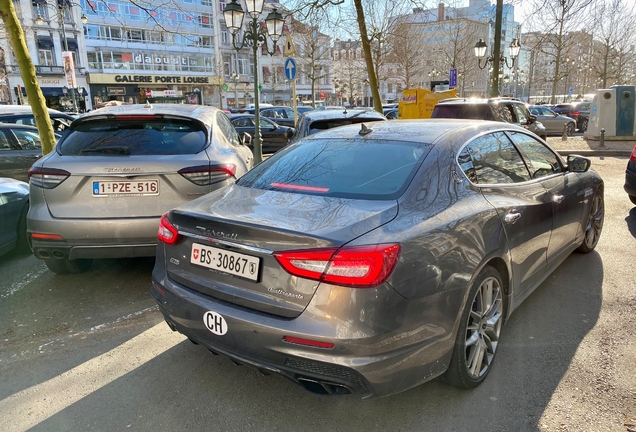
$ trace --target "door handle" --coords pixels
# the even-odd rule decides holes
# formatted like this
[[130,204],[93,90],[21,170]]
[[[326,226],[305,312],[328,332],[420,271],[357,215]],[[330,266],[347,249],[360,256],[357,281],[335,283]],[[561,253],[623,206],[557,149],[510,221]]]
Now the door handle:
[[504,221],[507,223],[514,224],[517,220],[521,218],[521,214],[519,213],[509,213],[504,216]]
[[564,195],[556,194],[555,196],[554,194],[552,198],[553,202],[554,202],[558,204],[562,202],[565,198],[565,196]]

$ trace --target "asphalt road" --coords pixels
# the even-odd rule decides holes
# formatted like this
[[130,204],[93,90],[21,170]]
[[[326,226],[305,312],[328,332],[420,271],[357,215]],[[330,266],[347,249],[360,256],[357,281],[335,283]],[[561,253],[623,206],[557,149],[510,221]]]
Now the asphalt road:
[[235,366],[229,359],[212,355],[173,332],[163,322],[148,293],[153,260],[107,260],[94,263],[90,271],[79,275],[56,276],[32,256],[0,256],[0,431],[105,431],[128,430],[153,431],[203,430],[226,431],[537,431],[636,431],[636,239],[636,211],[622,189],[626,158],[593,159],[593,166],[605,179],[606,214],[604,231],[596,252],[588,255],[573,254],[513,315],[505,326],[495,365],[486,382],[473,391],[459,391],[436,380],[397,395],[364,402],[352,397],[322,397],[313,395],[278,376],[262,376],[254,369]]

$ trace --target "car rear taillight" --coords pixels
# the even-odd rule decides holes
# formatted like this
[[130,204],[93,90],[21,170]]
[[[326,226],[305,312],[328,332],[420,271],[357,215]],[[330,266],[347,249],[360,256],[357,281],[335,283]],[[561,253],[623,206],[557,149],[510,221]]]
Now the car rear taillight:
[[576,111],[574,111],[570,114],[576,116],[580,115],[580,112]]
[[180,237],[176,228],[168,219],[167,213],[162,215],[160,222],[158,233],[158,240],[168,244],[172,245],[176,243]]
[[197,185],[204,186],[221,182],[235,177],[236,170],[236,166],[232,164],[227,164],[225,165],[205,165],[186,168],[179,170],[178,173],[188,180]]
[[358,288],[371,288],[379,285],[387,279],[395,267],[399,256],[400,244],[384,244],[380,245],[345,247],[339,249],[333,248],[308,250],[276,252],[274,256],[284,269],[289,273],[293,275],[343,286]]
[[635,146],[630,156],[630,161],[635,162],[636,164],[636,146]]
[[64,170],[58,169],[37,167],[33,167],[28,172],[29,181],[32,185],[47,189],[52,189],[56,187],[64,181],[70,176],[70,173]]
[[306,339],[289,336],[284,336],[283,341],[290,343],[309,346],[321,348],[332,349],[335,343],[318,341]]
[[32,239],[49,240],[64,240],[62,236],[57,234],[53,234],[35,233],[31,233],[31,235]]

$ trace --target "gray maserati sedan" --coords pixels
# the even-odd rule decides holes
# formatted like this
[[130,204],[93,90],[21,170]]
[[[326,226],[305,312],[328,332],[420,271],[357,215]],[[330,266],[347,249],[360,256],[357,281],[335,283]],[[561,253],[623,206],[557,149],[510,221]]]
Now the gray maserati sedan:
[[430,119],[350,125],[318,133],[285,148],[232,184],[163,214],[151,290],[169,326],[216,354],[228,355],[235,363],[251,365],[266,373],[279,373],[313,392],[325,394],[356,394],[365,399],[399,392],[439,376],[459,388],[474,388],[487,377],[498,349],[503,323],[520,304],[572,251],[592,252],[599,241],[604,219],[604,182],[590,167],[590,160],[573,154],[566,161],[533,134],[520,127],[499,122]]

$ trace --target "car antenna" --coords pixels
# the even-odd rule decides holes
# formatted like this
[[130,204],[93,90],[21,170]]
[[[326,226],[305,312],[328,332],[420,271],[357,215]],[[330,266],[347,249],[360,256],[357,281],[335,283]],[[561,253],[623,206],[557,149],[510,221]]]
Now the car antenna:
[[152,107],[152,106],[148,100],[147,99],[145,106],[144,104],[144,108],[151,109]]
[[372,129],[367,127],[364,123],[361,123],[361,130],[359,131],[359,135],[364,136],[374,131]]

